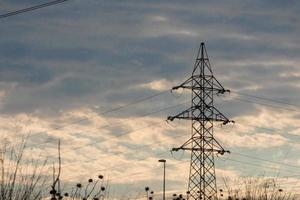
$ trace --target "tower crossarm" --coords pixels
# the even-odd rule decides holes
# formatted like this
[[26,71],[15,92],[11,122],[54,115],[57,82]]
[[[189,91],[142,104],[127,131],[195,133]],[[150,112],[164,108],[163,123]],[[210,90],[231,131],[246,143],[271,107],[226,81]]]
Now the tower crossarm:
[[231,152],[227,150],[211,149],[196,148],[188,147],[180,147],[178,148],[173,148],[172,151],[186,150],[193,151],[198,151],[209,152],[213,152],[218,154],[223,155],[226,153],[230,153]]
[[[231,123],[235,123],[234,122],[233,120],[230,120],[225,116],[218,110],[215,107],[207,106],[207,110],[208,108],[213,114],[214,115],[206,116],[206,115],[203,111],[202,113],[200,106],[191,106],[193,107],[189,108],[182,112],[174,116],[170,116],[167,118],[169,121],[173,121],[175,119],[195,120],[198,121],[210,121],[210,120],[218,122],[222,122],[223,125],[225,125],[231,122]],[[197,110],[202,114],[200,114],[197,116],[193,115],[192,113],[196,111]]]
[[213,148],[207,148],[197,147],[193,147],[192,143],[198,140],[196,140],[196,138],[191,138],[179,147],[172,148],[172,151],[186,150],[191,151],[195,151],[212,152],[218,154],[224,155],[222,154],[226,153],[230,153],[230,151],[224,149],[220,143],[216,140],[213,137]]
[[[230,90],[224,88],[216,78],[212,75],[193,75],[181,84],[172,88],[171,91],[176,90],[180,88],[194,90],[203,90],[216,92],[218,94],[223,94],[227,92],[230,93]],[[208,86],[203,86],[199,83],[197,83],[197,79],[201,79],[205,81],[210,83],[206,85]],[[194,81],[194,85],[193,83]],[[196,85],[195,83],[196,81]]]
[[231,120],[230,120],[217,109],[218,108],[212,107],[214,115],[213,116],[212,120],[219,122],[224,122],[221,124],[225,125],[229,123],[235,123],[235,121]]

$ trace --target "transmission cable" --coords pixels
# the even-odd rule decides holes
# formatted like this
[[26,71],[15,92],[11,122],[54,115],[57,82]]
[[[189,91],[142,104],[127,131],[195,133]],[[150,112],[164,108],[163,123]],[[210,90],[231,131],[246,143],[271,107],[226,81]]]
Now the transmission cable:
[[13,11],[3,14],[0,15],[0,19],[5,18],[12,16],[17,15],[28,12],[39,9],[51,6],[58,4],[63,3],[69,0],[54,0],[56,1],[52,1],[45,3],[37,5],[22,9],[14,11]]
[[[129,131],[126,132],[116,136],[110,136],[100,141],[94,141],[90,143],[76,147],[75,147],[63,153],[72,151],[80,149],[88,146],[105,142],[121,137],[128,135],[140,130],[151,127],[166,121],[164,119],[163,121],[155,122],[147,125],[143,127],[139,128]],[[182,103],[181,103],[164,108],[162,108],[158,110],[144,114],[141,116],[139,117],[144,117],[159,113],[160,112],[175,108],[177,107],[185,104],[189,102],[184,102]],[[35,144],[30,146],[30,148],[36,147],[51,142],[47,139],[49,139],[52,137],[50,136],[44,141],[46,142]],[[122,122],[118,123],[120,124],[124,123]],[[105,126],[101,128],[108,127],[106,126]]]
[[274,161],[258,157],[245,154],[236,152],[229,152],[235,154],[236,154],[240,156],[243,156],[244,157],[253,159],[262,161],[267,162],[278,164],[287,166],[292,167],[299,169],[300,167],[300,166],[293,165],[284,163],[282,162]]
[[[138,104],[142,102],[146,101],[161,95],[169,91],[170,90],[167,90],[160,92],[137,100],[134,100],[124,105],[118,106],[111,109],[109,109],[103,112],[99,113],[99,115],[103,115],[117,111],[133,105]],[[85,118],[79,119],[69,123],[65,125],[59,126],[52,129],[52,131],[55,130],[60,130],[66,127],[83,122],[88,120],[91,119],[87,117]],[[37,134],[47,133],[49,131],[42,131]],[[31,132],[27,137],[27,139],[31,137],[32,136]],[[45,143],[49,143],[51,141],[49,141]],[[14,144],[16,142],[15,140]],[[22,141],[17,141],[20,142]]]
[[249,97],[263,100],[273,102],[280,104],[283,104],[291,106],[298,107],[299,109],[300,105],[294,104],[279,100],[276,100],[272,98],[269,98],[255,95],[249,94],[244,93],[236,91],[232,91],[230,92],[235,93],[239,95]]

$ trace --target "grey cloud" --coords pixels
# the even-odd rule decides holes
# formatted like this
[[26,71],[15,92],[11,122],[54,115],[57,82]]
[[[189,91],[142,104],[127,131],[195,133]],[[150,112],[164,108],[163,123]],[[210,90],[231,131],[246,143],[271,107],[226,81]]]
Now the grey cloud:
[[[180,83],[191,73],[197,49],[201,40],[205,41],[215,75],[226,88],[260,96],[281,100],[292,103],[299,102],[298,76],[299,32],[297,25],[299,20],[299,1],[284,2],[280,1],[236,1],[224,2],[214,1],[182,3],[182,1],[174,1],[170,3],[166,1],[141,1],[133,3],[129,1],[113,1],[105,2],[93,0],[84,2],[74,0],[61,5],[6,19],[1,21],[0,56],[0,69],[1,89],[7,91],[1,112],[8,114],[21,113],[32,113],[38,110],[45,115],[57,115],[57,111],[97,105],[99,113],[140,98],[156,93],[149,89],[136,89],[136,85],[162,79]],[[130,116],[136,116],[185,101],[190,96],[174,97],[170,93],[114,113],[110,113],[106,116],[124,118]],[[223,102],[221,98],[216,102],[218,108],[231,118],[246,115],[255,115],[258,111],[256,105],[235,100]],[[37,3],[36,1],[29,1],[24,5],[23,1],[15,0],[6,3],[6,10]],[[186,106],[182,106],[154,115],[163,119],[169,114],[177,113]],[[124,127],[115,126],[107,129],[114,135],[124,131]],[[267,156],[272,154],[272,149],[265,152],[258,151],[252,153]],[[81,133],[74,133],[79,137],[83,137]],[[250,89],[258,85],[257,89]]]

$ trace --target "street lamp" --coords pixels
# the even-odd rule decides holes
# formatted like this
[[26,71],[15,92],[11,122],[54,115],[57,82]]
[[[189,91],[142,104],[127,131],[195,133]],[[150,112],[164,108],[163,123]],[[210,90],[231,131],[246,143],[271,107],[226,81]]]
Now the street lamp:
[[147,196],[147,200],[149,199],[149,192],[150,188],[148,187],[149,186],[145,187],[145,189]]
[[163,180],[163,200],[165,200],[165,179],[166,171],[165,173],[166,169],[166,160],[165,159],[161,159],[157,161],[160,162],[164,163],[164,167]]

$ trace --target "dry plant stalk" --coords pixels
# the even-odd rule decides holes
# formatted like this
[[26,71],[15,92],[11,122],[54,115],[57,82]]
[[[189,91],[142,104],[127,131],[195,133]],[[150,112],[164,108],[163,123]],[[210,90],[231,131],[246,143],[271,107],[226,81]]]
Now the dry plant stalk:
[[[287,192],[280,188],[276,181],[276,179],[272,178],[243,178],[242,181],[237,181],[243,183],[233,184],[234,186],[233,187],[228,185],[226,181],[227,180],[224,180],[225,184],[225,189],[220,189],[220,199],[235,200],[294,200],[296,199],[296,195],[289,192]],[[228,195],[224,195],[225,192]]]
[[0,187],[0,200],[38,200],[42,199],[42,193],[45,181],[46,180],[42,174],[42,169],[46,164],[46,160],[41,164],[37,161],[24,159],[24,154],[26,147],[26,142],[23,140],[21,144],[16,147],[10,147],[6,144],[2,144],[2,147],[0,147],[0,168],[1,172]]

